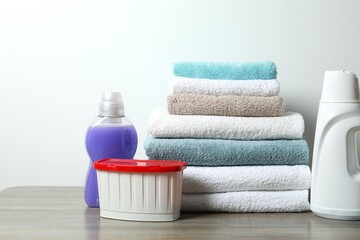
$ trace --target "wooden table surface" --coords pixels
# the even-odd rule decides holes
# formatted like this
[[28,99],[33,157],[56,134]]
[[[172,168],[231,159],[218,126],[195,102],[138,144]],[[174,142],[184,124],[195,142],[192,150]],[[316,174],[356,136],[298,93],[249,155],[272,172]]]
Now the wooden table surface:
[[99,217],[99,209],[88,209],[83,200],[83,188],[79,187],[17,187],[6,189],[0,193],[0,240],[25,239],[63,240],[74,239],[80,240],[85,239],[105,239],[109,240],[114,239],[207,239],[299,239],[360,239],[360,221],[340,221],[321,218],[314,215],[310,212],[304,213],[271,213],[267,214],[247,213],[232,214],[228,213],[206,213],[182,214],[179,220],[172,222],[136,222],[105,219]]

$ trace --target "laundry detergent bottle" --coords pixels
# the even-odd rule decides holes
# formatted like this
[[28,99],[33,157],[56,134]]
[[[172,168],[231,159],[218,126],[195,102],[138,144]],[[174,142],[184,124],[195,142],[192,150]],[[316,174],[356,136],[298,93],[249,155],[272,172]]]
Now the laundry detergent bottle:
[[86,148],[91,161],[89,166],[85,184],[85,191],[84,195],[85,201],[88,207],[99,208],[99,199],[97,178],[96,171],[93,167],[93,163],[98,160],[106,158],[129,159],[133,159],[137,148],[138,141],[136,129],[128,119],[124,116],[124,105],[122,99],[121,93],[117,92],[105,92],[102,97],[99,110],[99,115],[89,127],[86,134]]
[[318,216],[335,219],[346,220],[360,220],[360,103],[359,84],[358,79],[355,74],[347,71],[327,71],[325,74],[321,98],[319,105],[315,136],[312,166],[311,203],[311,210]]

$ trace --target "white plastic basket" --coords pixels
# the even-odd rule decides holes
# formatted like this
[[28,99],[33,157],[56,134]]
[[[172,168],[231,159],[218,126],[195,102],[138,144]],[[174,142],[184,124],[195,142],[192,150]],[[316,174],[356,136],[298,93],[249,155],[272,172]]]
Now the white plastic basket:
[[179,218],[180,214],[182,188],[183,170],[186,166],[186,162],[178,161],[140,160],[110,159],[106,159],[95,162],[94,166],[97,171],[98,184],[100,207],[100,217],[126,220],[141,221],[173,221]]

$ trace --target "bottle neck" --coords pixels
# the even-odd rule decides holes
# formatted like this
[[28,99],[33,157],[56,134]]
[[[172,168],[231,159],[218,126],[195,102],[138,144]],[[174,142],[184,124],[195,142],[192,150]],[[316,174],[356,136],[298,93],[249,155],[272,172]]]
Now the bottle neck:
[[101,108],[100,107],[98,116],[101,117],[122,117],[126,116],[124,114],[124,108]]
[[92,122],[91,126],[93,127],[98,126],[120,126],[132,125],[132,124],[128,118],[124,116],[120,117],[107,117],[99,116]]

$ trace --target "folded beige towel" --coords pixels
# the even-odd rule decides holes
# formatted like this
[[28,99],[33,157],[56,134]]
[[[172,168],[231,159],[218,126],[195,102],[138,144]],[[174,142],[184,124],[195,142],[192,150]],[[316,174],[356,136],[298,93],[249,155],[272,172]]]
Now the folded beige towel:
[[283,100],[280,96],[263,97],[257,96],[249,96],[223,95],[219,96],[215,95],[189,94],[173,94],[168,97],[168,110],[170,114],[181,115],[206,115],[229,116],[241,116],[264,117],[268,117],[283,116],[285,112],[285,104]]

